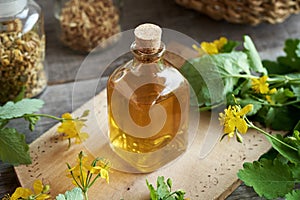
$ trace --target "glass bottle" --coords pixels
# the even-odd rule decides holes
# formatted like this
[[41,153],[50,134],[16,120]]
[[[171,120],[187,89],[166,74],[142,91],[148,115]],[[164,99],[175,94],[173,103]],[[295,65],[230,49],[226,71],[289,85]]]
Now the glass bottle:
[[109,78],[107,86],[108,115],[109,119],[109,134],[110,144],[113,150],[124,160],[134,167],[140,172],[149,172],[153,171],[175,159],[186,150],[188,139],[189,101],[189,85],[186,79],[172,66],[164,60],[165,45],[161,41],[161,28],[152,24],[144,24],[137,27],[134,32],[136,40],[130,46],[134,59],[121,66],[114,71]]
[[71,49],[81,53],[88,53],[96,48],[96,51],[102,50],[112,45],[119,39],[120,26],[119,19],[120,21],[118,5],[112,0],[55,0],[54,15],[57,21],[57,35],[63,44]]
[[39,95],[45,88],[47,84],[47,79],[44,61],[45,55],[45,45],[44,22],[43,15],[39,6],[33,0],[2,0],[0,3],[0,104],[3,104],[8,101],[14,99],[23,89],[26,97],[30,98]]

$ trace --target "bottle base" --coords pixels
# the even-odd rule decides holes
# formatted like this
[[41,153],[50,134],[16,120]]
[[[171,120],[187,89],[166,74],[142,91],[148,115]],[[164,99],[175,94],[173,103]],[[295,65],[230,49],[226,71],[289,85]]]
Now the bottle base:
[[124,149],[116,147],[111,144],[111,148],[120,158],[126,162],[131,166],[136,169],[136,172],[141,173],[149,173],[155,171],[160,168],[170,163],[179,157],[186,151],[186,147],[187,145],[180,144],[180,148],[178,148],[178,143],[177,145],[173,144],[168,145],[161,149],[153,152],[141,153],[136,153],[124,150]]

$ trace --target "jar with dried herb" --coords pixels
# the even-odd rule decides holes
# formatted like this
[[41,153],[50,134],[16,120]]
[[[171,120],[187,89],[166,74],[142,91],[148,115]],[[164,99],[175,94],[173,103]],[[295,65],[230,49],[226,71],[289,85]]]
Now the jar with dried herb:
[[64,45],[78,52],[87,53],[95,49],[95,51],[104,49],[115,43],[119,38],[120,27],[119,20],[119,7],[117,3],[112,0],[56,0],[54,8],[54,15],[58,22],[58,36]]
[[0,104],[4,104],[6,101],[13,100],[23,89],[26,97],[30,98],[39,95],[45,88],[47,84],[47,77],[44,63],[45,53],[45,40],[43,16],[40,8],[33,0],[1,0],[0,3]]

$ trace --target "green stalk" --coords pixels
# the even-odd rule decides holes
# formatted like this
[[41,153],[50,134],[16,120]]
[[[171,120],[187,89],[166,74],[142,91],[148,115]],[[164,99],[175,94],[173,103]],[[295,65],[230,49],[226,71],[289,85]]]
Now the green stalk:
[[102,175],[98,174],[89,185],[88,187],[91,187],[99,177],[102,177],[100,176]]
[[[74,180],[78,187],[80,187],[80,188],[83,192],[83,188],[82,187],[78,182],[75,177],[72,171],[70,171],[71,176],[72,176],[73,180]],[[69,170],[71,169],[71,167],[67,162],[67,166]]]
[[84,196],[85,200],[88,200],[88,197],[87,190],[83,192],[84,194]]
[[61,121],[65,120],[65,119],[57,117],[47,114],[27,114],[24,116],[28,116],[32,117],[30,116],[44,117],[52,119],[59,121]]
[[82,185],[82,186],[84,189],[85,192],[87,190],[84,180],[82,169],[82,158],[80,158],[80,166],[79,164],[80,170],[80,181]]
[[260,132],[266,136],[267,137],[271,138],[276,141],[289,148],[297,152],[298,152],[297,148],[294,147],[280,140],[269,133],[261,129],[256,126],[246,118],[244,119],[246,120],[249,127],[254,129]]

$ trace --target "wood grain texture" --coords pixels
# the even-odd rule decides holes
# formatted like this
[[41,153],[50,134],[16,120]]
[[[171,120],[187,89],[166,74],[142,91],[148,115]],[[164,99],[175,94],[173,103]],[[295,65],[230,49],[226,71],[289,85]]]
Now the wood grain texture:
[[[211,138],[222,134],[222,129],[217,119],[218,115],[214,115],[210,112],[202,112],[200,116],[199,128],[186,153],[174,162],[154,172],[147,174],[134,174],[113,170],[110,176],[110,184],[106,184],[102,181],[98,182],[89,192],[92,197],[96,199],[116,199],[145,200],[149,198],[148,190],[145,184],[146,179],[153,183],[156,181],[157,176],[163,175],[171,178],[174,182],[174,188],[184,188],[188,196],[192,199],[225,199],[240,183],[237,178],[236,174],[244,162],[251,162],[259,158],[262,153],[267,151],[270,147],[269,143],[263,135],[251,130],[245,135],[243,144],[240,144],[233,140],[216,141],[215,146],[211,152],[202,159],[200,155],[201,147],[207,143],[207,138]],[[55,196],[73,187],[66,175],[66,162],[74,164],[78,153],[82,150],[94,156],[108,158],[112,163],[113,168],[119,159],[110,149],[106,138],[107,130],[107,120],[106,89],[94,98],[89,101],[80,108],[74,112],[74,116],[80,116],[83,111],[88,109],[92,112],[88,119],[86,131],[90,133],[90,138],[81,145],[74,145],[67,151],[67,141],[61,141],[56,131],[57,126],[53,127],[43,135],[33,142],[30,146],[33,163],[27,166],[20,166],[15,168],[18,177],[22,186],[29,187],[35,179],[41,179],[48,183],[52,186],[51,195]]]

